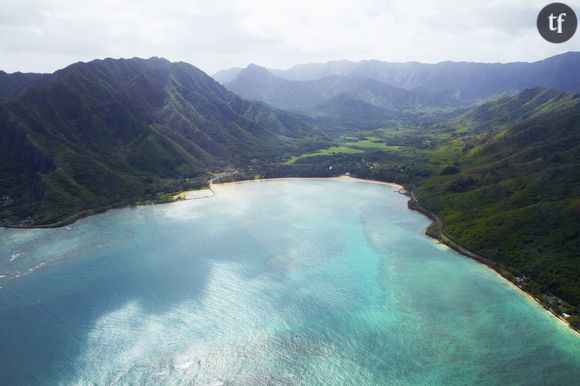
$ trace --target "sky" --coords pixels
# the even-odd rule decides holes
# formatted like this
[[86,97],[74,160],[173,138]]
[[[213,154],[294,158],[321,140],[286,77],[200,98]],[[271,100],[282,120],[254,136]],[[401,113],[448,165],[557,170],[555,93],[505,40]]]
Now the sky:
[[[119,58],[160,56],[170,60],[188,62],[211,74],[222,69],[256,63],[266,67],[284,69],[300,63],[348,59],[353,60],[415,61],[433,63],[447,60],[492,62],[533,61],[568,51],[580,51],[580,31],[566,43],[554,44],[544,41],[535,29],[538,12],[551,1],[525,0],[266,0],[102,0],[94,1],[72,0],[0,0],[0,69],[9,72],[52,72],[74,62],[110,57]],[[580,0],[564,1],[580,16]]]

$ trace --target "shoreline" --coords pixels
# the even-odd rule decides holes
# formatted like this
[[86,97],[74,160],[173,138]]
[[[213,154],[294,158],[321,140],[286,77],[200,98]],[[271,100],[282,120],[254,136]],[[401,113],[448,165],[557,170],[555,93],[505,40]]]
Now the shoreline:
[[[578,337],[580,337],[580,332],[567,321],[548,308],[538,299],[505,276],[496,268],[497,263],[462,246],[447,236],[442,229],[442,221],[437,215],[422,206],[417,199],[413,191],[402,185],[396,183],[345,176],[336,177],[291,177],[271,178],[244,180],[216,183],[210,180],[208,186],[200,189],[183,191],[172,194],[176,202],[187,200],[213,197],[217,194],[213,187],[224,187],[254,182],[262,182],[304,180],[327,180],[347,182],[359,182],[387,186],[398,189],[399,193],[409,197],[407,204],[408,209],[418,212],[429,218],[432,222],[424,231],[425,236],[434,242],[441,244],[452,250],[461,256],[469,258],[481,264],[519,291],[530,301],[540,307]],[[25,226],[1,226],[5,228],[28,229],[48,229],[57,228],[72,224],[83,218],[102,213],[112,209],[118,209],[133,206],[123,203],[119,203],[105,207],[83,211],[70,216],[63,220],[52,224]],[[195,196],[195,192],[210,190],[212,195],[202,196]],[[188,198],[186,194],[193,194],[194,196]],[[434,231],[429,230],[434,225]]]
[[[291,180],[301,180],[305,179],[316,180],[356,181],[377,184],[399,188],[402,192],[406,192],[403,186],[395,183],[364,179],[347,176],[340,176],[338,177],[290,177],[243,180],[219,183],[215,183],[210,180],[208,186],[197,189],[193,189],[171,193],[175,201],[161,202],[155,202],[144,204],[137,203],[133,204],[123,201],[102,207],[91,209],[86,209],[71,215],[61,220],[46,224],[34,224],[30,225],[10,224],[0,224],[0,228],[13,229],[55,229],[71,225],[84,218],[103,213],[113,209],[119,209],[138,206],[165,204],[192,199],[209,198],[215,196],[215,192],[213,191],[213,187],[231,185],[252,182],[264,181]],[[195,197],[184,197],[184,195],[207,191],[211,191],[212,195],[207,195]]]
[[[425,235],[433,241],[443,245],[452,250],[461,256],[470,258],[481,264],[487,269],[491,271],[522,294],[531,302],[540,307],[564,326],[571,332],[578,337],[580,337],[580,331],[575,328],[566,320],[552,311],[531,293],[520,287],[515,283],[496,269],[497,263],[490,259],[468,249],[462,246],[447,236],[442,228],[442,220],[435,214],[422,206],[416,198],[413,192],[411,191],[406,194],[411,198],[408,202],[408,208],[424,215],[432,221],[431,225],[425,229]],[[436,227],[433,232],[428,229],[432,226]]]
[[222,186],[242,184],[254,182],[263,182],[279,181],[308,180],[327,180],[349,182],[362,182],[393,187],[406,192],[405,187],[399,184],[391,182],[386,182],[375,180],[371,180],[359,178],[348,176],[340,176],[336,177],[289,177],[273,178],[269,178],[246,180],[235,181],[219,183],[215,183],[210,180],[210,189],[216,186]]
[[95,215],[104,213],[112,209],[120,209],[128,207],[135,206],[126,202],[120,202],[103,207],[83,210],[73,214],[61,220],[52,223],[46,224],[20,225],[14,224],[12,225],[8,224],[0,225],[0,228],[13,229],[52,229],[61,228],[76,223],[78,220]]

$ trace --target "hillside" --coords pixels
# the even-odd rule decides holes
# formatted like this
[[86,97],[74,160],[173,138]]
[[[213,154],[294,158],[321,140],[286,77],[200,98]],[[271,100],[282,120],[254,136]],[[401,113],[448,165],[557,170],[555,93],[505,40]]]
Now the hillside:
[[460,244],[500,263],[534,293],[552,293],[575,305],[580,304],[580,289],[578,281],[580,274],[580,130],[580,95],[541,89],[531,89],[514,96],[480,106],[452,124],[474,128],[478,134],[487,129],[485,134],[464,136],[447,149],[463,147],[450,165],[441,165],[440,175],[419,183],[417,192],[421,203],[441,216],[445,233]]
[[200,70],[186,63],[172,63],[164,59],[97,60],[87,63],[77,63],[51,74],[48,78],[0,104],[0,222],[4,224],[21,224],[26,225],[54,223],[78,212],[151,198],[161,193],[202,184],[210,173],[230,165],[246,165],[253,159],[266,159],[277,156],[297,142],[304,141],[315,132],[303,118],[271,108],[263,104],[243,100],[228,91]]

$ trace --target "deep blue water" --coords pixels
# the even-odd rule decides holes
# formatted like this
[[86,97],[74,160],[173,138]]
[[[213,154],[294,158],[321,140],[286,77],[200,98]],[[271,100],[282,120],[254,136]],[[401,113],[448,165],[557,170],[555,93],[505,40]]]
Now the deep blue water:
[[0,384],[249,384],[456,385],[574,385],[580,380],[580,338],[501,278],[483,266],[442,247],[422,234],[429,220],[405,207],[407,198],[396,192],[396,188],[368,183],[325,180],[284,180],[220,186],[215,197],[161,205],[122,209],[84,219],[66,228],[43,230],[0,229],[0,327]]

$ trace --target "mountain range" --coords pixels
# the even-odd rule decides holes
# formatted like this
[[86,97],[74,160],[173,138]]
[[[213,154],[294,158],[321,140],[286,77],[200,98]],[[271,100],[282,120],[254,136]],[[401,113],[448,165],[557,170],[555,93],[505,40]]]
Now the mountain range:
[[454,108],[466,106],[502,94],[512,94],[534,86],[580,92],[580,52],[570,52],[536,62],[496,64],[463,62],[444,62],[436,64],[412,63],[392,63],[373,60],[360,62],[340,61],[318,64],[297,65],[287,70],[271,70],[252,64],[243,69],[237,68],[221,71],[213,77],[230,90],[247,99],[262,101],[273,106],[308,115],[324,126],[350,129],[375,128],[390,124],[402,124],[422,122],[436,116],[444,115]]

